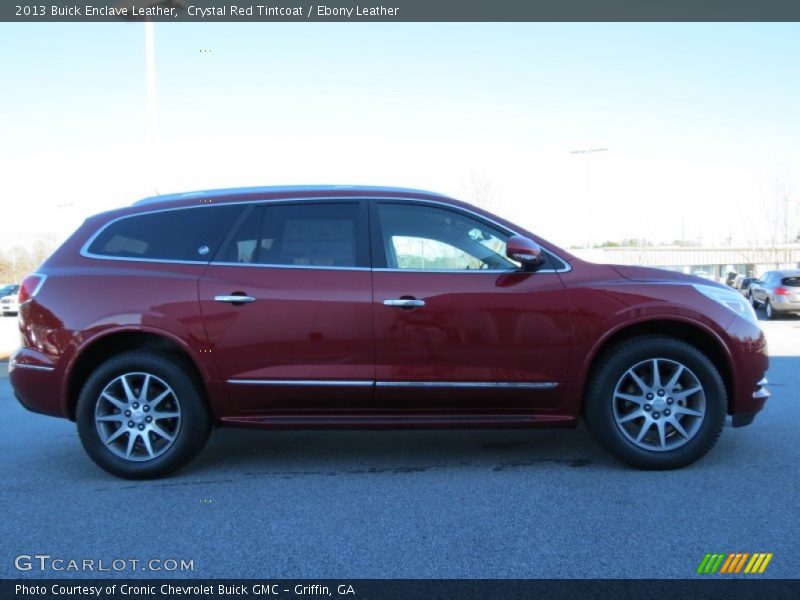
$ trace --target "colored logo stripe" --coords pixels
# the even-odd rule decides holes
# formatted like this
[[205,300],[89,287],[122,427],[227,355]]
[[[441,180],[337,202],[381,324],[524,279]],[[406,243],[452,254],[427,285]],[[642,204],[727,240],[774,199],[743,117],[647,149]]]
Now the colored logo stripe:
[[728,557],[724,563],[720,572],[723,573],[727,573],[731,572],[731,567],[736,557],[736,554],[732,553],[728,555]]
[[735,573],[742,568],[744,561],[748,558],[749,554],[745,553],[732,553],[728,555],[728,559],[720,572],[723,573]]
[[764,572],[767,566],[773,557],[773,553],[730,553],[726,554],[708,553],[703,558],[697,569],[697,573],[706,574],[714,574],[718,572],[721,574],[736,574],[740,573],[751,574],[759,574]]
[[716,573],[725,557],[725,554],[706,554],[697,570],[698,573],[711,574]]

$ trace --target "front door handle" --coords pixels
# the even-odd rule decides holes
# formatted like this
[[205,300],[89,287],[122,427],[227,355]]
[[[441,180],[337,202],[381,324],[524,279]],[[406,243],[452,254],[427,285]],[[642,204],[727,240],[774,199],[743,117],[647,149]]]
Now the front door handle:
[[404,308],[408,308],[406,309],[421,307],[425,306],[425,301],[423,300],[412,298],[401,298],[397,299],[390,299],[384,300],[383,304],[387,306]]
[[236,304],[240,304],[251,303],[255,301],[254,297],[242,294],[235,294],[231,295],[218,295],[213,298],[217,302],[222,302]]

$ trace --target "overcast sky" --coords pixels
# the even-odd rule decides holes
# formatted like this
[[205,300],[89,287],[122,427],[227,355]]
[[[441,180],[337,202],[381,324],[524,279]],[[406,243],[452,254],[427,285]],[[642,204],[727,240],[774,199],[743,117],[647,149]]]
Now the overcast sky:
[[[2,24],[0,28],[0,167],[3,189],[0,236],[71,228],[86,215],[125,204],[152,193],[248,185],[320,183],[397,185],[430,189],[469,200],[473,178],[495,190],[490,209],[562,245],[631,237],[663,241],[701,238],[704,243],[747,242],[754,234],[749,222],[762,219],[760,204],[773,195],[771,179],[779,172],[800,185],[800,24],[157,24],[155,28],[159,144],[155,169],[145,159],[145,89],[144,26],[140,24]],[[588,147],[609,148],[591,156],[589,186],[585,156],[570,153]]]

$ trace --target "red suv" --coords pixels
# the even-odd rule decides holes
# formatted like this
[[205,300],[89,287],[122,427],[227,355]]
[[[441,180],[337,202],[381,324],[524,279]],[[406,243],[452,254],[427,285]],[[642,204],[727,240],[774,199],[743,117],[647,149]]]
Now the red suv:
[[356,187],[289,187],[239,189],[160,196],[90,218],[22,285],[19,296],[22,344],[10,361],[10,379],[18,399],[30,410],[75,420],[83,446],[98,466],[126,479],[162,476],[186,463],[200,451],[214,425],[272,428],[389,428],[574,426],[581,414],[602,444],[621,460],[641,468],[677,468],[699,459],[714,445],[729,413],[735,427],[749,424],[768,398],[764,376],[768,366],[765,339],[747,300],[727,286],[666,270],[590,264],[499,217],[445,196],[414,190]]

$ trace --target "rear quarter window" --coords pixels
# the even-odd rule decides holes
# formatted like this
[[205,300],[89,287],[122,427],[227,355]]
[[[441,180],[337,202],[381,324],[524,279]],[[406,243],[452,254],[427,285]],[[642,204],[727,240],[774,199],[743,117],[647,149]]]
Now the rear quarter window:
[[209,262],[238,217],[244,209],[242,205],[229,205],[167,210],[125,217],[107,224],[91,242],[87,250],[90,255],[120,258]]

